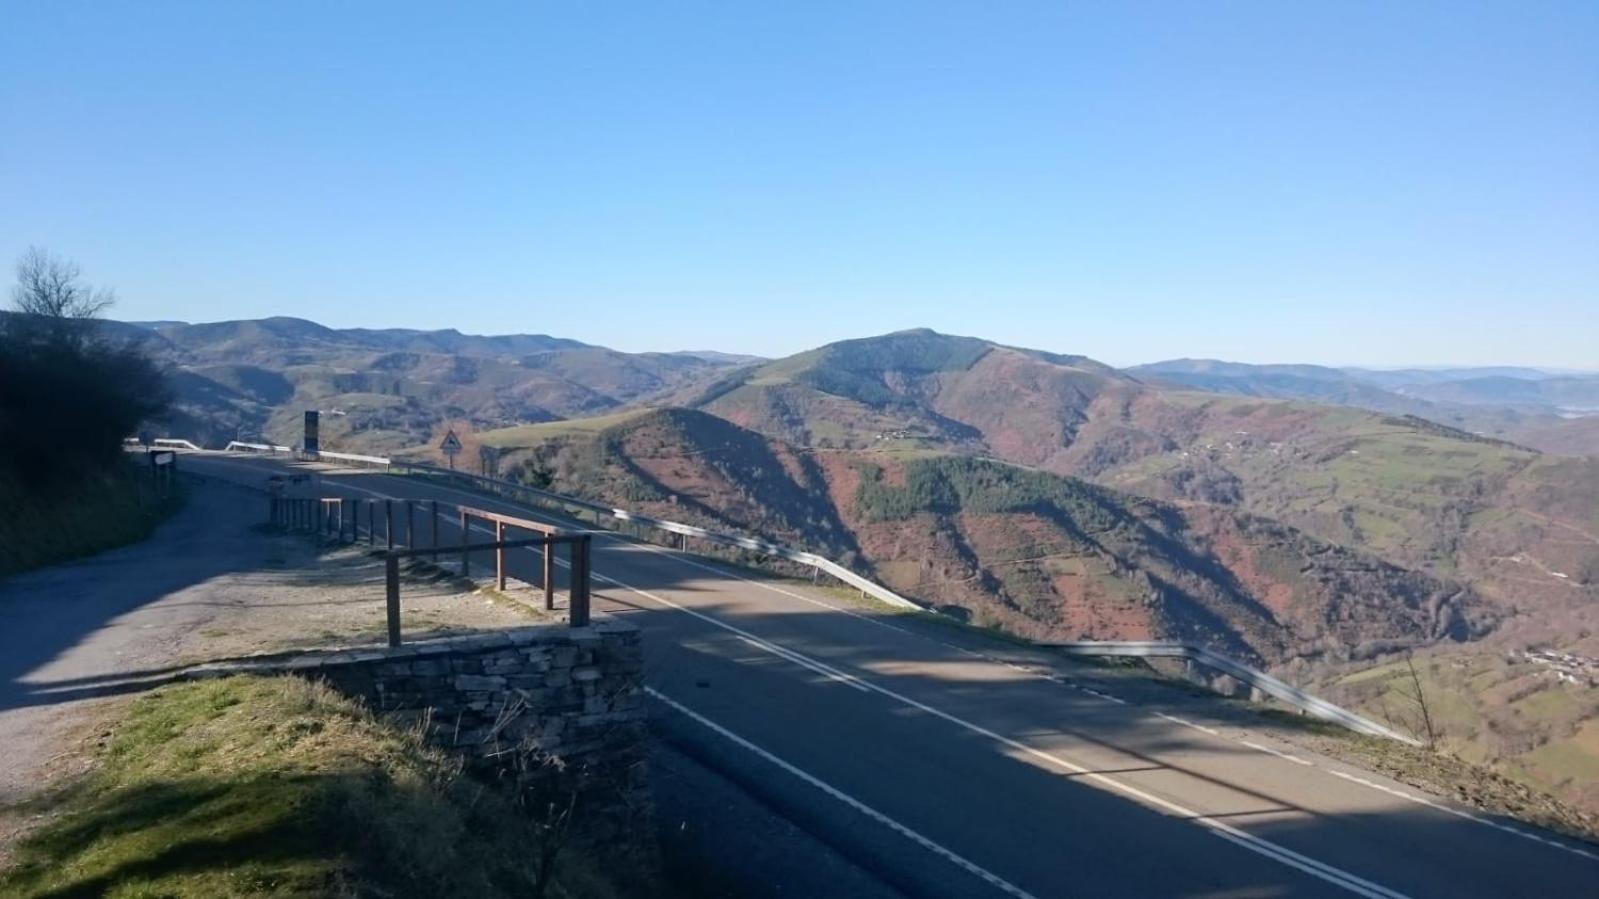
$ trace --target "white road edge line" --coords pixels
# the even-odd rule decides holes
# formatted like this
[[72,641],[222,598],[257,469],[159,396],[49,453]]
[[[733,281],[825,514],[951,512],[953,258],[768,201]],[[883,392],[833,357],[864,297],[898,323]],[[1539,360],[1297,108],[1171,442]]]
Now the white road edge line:
[[1265,753],[1273,755],[1299,765],[1314,767],[1314,763],[1282,751],[1247,740],[1240,739],[1239,742],[1246,747]]
[[[1405,895],[1298,853],[1193,810],[1072,762],[1064,758],[1035,748],[879,685],[816,662],[820,666],[863,685],[868,689],[1063,769],[1086,780],[1207,828],[1239,845],[1369,899],[1408,899]],[[689,608],[595,572],[595,577],[736,634],[755,645],[774,650],[779,648],[746,631]],[[791,650],[782,650],[788,654],[809,658]]]
[[790,763],[652,688],[645,686],[644,692],[671,708],[728,740],[754,753],[765,760],[958,866],[1004,892],[1019,899],[1037,899],[1033,895],[938,843]]
[[1373,781],[1333,769],[1326,768],[1327,773],[1351,782],[1357,783],[1393,796],[1430,807],[1461,818],[1479,823],[1513,835],[1545,844],[1591,860],[1599,861],[1599,855],[1589,851],[1510,826],[1404,791],[1395,789]]
[[[1492,820],[1411,794],[1389,788],[1371,781],[1345,774],[1331,768],[1302,759],[1239,738],[1235,741],[1255,750],[1283,758],[1293,763],[1312,767],[1341,778],[1394,796],[1412,801],[1458,817],[1491,827],[1506,833],[1551,846],[1588,859],[1599,860],[1599,855],[1529,832],[1501,824]],[[889,629],[917,636],[925,636],[828,603],[804,597],[789,591],[746,578],[725,570],[683,558],[683,554],[666,548],[655,547],[645,543],[630,540],[614,532],[603,530],[595,530],[590,533],[612,537],[627,545],[640,546],[690,565],[742,581],[816,605],[835,610]],[[1070,766],[1070,764],[997,735],[935,709],[924,707],[914,701],[873,684],[868,684],[869,688],[889,695],[903,702],[908,703],[999,740],[1031,754],[1038,754],[1056,763]],[[595,571],[594,576],[633,592],[740,634],[758,645],[765,643],[745,632],[707,616],[602,575]],[[1126,787],[1109,778],[1071,766],[1078,773],[1082,773],[1089,779],[1102,780],[1112,787],[1132,795],[1146,795],[1131,787]],[[1222,830],[1237,830],[1229,825],[1205,819],[1197,813],[1184,809],[1185,816],[1202,824]],[[1128,701],[1085,687],[1077,686],[1082,692],[1123,705],[1129,705]],[[347,488],[379,498],[398,499],[373,489],[346,484]],[[437,489],[470,497],[474,499],[484,498],[477,494],[444,485],[430,485]],[[989,657],[957,645],[934,640],[934,642],[983,658]],[[1230,740],[1234,739],[1202,726],[1179,722]],[[792,652],[767,642],[762,648],[770,651],[782,649],[782,652],[773,652],[779,655]],[[1156,804],[1176,809],[1181,807],[1153,797],[1148,797]],[[833,669],[827,669],[846,680],[854,680],[853,676]],[[365,476],[382,473],[354,471],[355,476]],[[1248,840],[1260,840],[1238,831],[1239,835]],[[539,516],[547,519],[551,517],[550,513],[534,512]],[[1380,890],[1387,889],[1372,883],[1373,888]],[[1306,861],[1318,865],[1322,864],[1307,858]],[[1266,846],[1276,846],[1261,839]],[[1154,712],[1161,717],[1170,717],[1158,712]],[[1401,897],[1398,893],[1384,894]],[[565,564],[556,559],[557,564]],[[789,660],[798,662],[798,658]],[[1262,850],[1262,854],[1271,854]],[[1292,854],[1290,850],[1281,849]]]

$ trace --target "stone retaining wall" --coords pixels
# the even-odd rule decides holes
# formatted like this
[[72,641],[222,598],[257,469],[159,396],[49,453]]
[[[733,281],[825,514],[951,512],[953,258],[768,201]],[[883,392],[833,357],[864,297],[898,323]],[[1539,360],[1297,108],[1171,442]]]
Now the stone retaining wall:
[[630,835],[646,842],[649,807],[646,779],[642,649],[637,627],[598,615],[590,626],[575,628],[554,624],[518,628],[484,634],[419,641],[397,647],[345,649],[250,657],[198,666],[185,672],[187,679],[243,674],[292,674],[324,680],[341,693],[363,699],[373,710],[391,721],[424,727],[431,743],[465,754],[478,768],[528,784],[576,792],[586,829],[602,837]]

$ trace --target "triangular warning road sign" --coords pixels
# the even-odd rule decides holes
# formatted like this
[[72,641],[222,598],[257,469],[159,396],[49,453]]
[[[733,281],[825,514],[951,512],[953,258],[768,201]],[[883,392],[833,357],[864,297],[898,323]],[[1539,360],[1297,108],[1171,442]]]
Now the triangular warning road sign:
[[448,455],[452,456],[457,454],[462,450],[462,445],[458,438],[452,429],[448,431],[440,446],[441,451]]

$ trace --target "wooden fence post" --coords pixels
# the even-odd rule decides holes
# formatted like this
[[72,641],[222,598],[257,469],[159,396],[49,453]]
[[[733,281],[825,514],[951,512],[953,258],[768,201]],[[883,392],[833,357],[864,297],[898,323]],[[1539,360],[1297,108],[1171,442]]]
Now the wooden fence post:
[[406,509],[406,540],[405,545],[409,548],[416,548],[415,524],[414,519],[414,500],[408,499],[405,501]]
[[462,509],[460,516],[460,526],[461,530],[460,549],[461,560],[460,569],[460,575],[464,578],[469,577],[469,553],[467,548],[469,544],[469,520],[468,513]]
[[391,550],[395,547],[393,528],[394,523],[393,510],[393,503],[392,499],[385,499],[385,532],[387,549]]
[[583,534],[572,545],[570,576],[569,627],[582,627],[589,625],[590,615],[589,584],[590,579],[589,560],[590,535]]
[[[495,552],[495,561],[497,590],[504,592],[506,588],[506,575],[504,561],[505,551],[503,546],[497,546]],[[499,544],[504,542],[504,522],[495,521],[495,542]]]
[[546,540],[542,548],[543,552],[542,565],[542,584],[544,592],[545,605],[546,611],[555,609],[555,596],[553,572],[554,568],[554,561],[551,541],[546,534]]
[[392,555],[386,557],[385,571],[388,644],[392,647],[398,647],[401,643],[400,593],[398,558]]

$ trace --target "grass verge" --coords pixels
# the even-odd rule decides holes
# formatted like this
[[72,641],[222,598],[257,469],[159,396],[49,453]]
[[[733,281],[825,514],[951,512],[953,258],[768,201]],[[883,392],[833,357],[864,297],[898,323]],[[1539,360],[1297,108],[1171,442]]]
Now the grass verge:
[[470,896],[538,896],[543,886],[537,861],[540,833],[509,796],[462,773],[458,762],[423,745],[416,735],[383,725],[358,705],[319,685],[296,678],[233,678],[167,686],[137,699],[103,746],[100,767],[62,792],[34,801],[28,810],[49,820],[18,844],[14,869],[0,877],[0,897],[89,896],[131,897]]
[[0,577],[71,560],[141,540],[182,505],[184,494],[180,486],[165,497],[156,495],[146,477],[129,464],[81,480],[49,495],[42,495],[15,480],[0,475],[0,507],[8,511],[0,520]]

